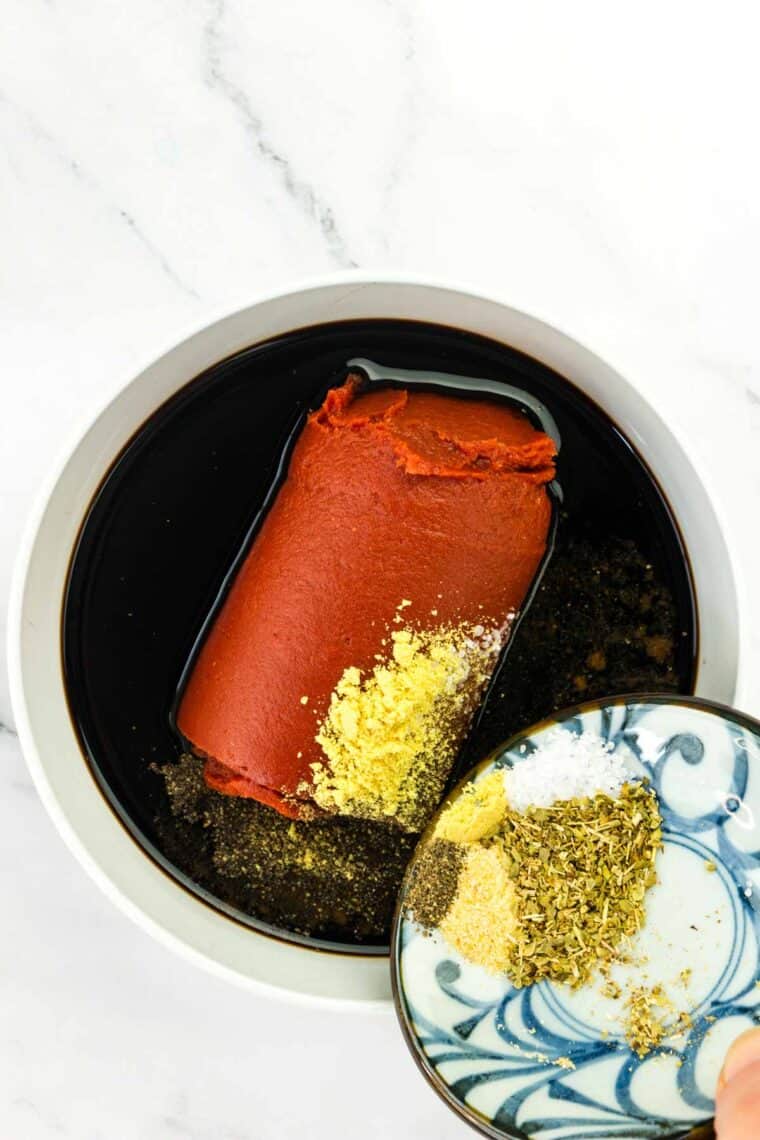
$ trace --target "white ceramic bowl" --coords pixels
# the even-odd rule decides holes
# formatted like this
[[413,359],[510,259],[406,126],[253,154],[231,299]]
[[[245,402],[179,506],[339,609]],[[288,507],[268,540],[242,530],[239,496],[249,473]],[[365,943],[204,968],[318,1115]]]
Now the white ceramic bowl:
[[418,319],[458,327],[515,346],[570,379],[613,418],[655,473],[680,525],[694,573],[700,628],[699,694],[727,704],[741,703],[743,606],[736,571],[714,499],[681,442],[633,386],[580,344],[540,321],[492,299],[420,281],[351,275],[332,278],[261,300],[197,330],[132,378],[78,437],[45,490],[21,549],[11,601],[9,653],[13,706],[22,745],[38,790],[66,842],[110,898],[164,943],[222,976],[283,995],[341,1006],[390,1005],[389,967],[386,959],[314,951],[258,934],[215,911],[173,882],[133,841],[108,807],[83,758],[67,709],[60,650],[62,601],[70,557],[84,514],[106,471],[132,435],[160,405],[201,372],[238,350],[297,328],[328,321],[368,318]]

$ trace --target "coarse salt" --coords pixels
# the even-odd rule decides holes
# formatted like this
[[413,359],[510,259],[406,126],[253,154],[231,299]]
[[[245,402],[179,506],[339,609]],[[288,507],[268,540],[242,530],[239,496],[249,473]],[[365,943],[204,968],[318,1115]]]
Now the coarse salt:
[[546,734],[532,754],[504,771],[504,783],[509,806],[518,811],[524,811],[530,806],[547,807],[558,801],[589,797],[602,793],[614,798],[618,796],[624,784],[633,779],[621,755],[613,751],[613,746],[603,741],[598,735],[588,732],[576,734],[563,729],[556,729]]

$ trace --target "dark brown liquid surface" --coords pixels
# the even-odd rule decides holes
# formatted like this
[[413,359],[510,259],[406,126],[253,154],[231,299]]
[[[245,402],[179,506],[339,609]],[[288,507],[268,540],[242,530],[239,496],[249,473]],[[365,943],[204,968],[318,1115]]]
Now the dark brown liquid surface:
[[557,473],[563,491],[556,545],[538,593],[513,643],[464,762],[473,762],[501,740],[566,704],[621,691],[693,691],[695,620],[687,562],[667,507],[642,462],[603,414],[554,372],[496,343],[448,329],[404,322],[364,321],[306,329],[235,356],[194,381],[150,418],[114,466],[90,509],[72,565],[63,628],[65,668],[73,716],[98,783],[131,833],[182,884],[240,920],[346,949],[384,945],[400,877],[414,842],[389,826],[339,820],[293,826],[269,809],[205,791],[197,763],[176,763],[181,747],[170,726],[170,708],[193,643],[249,528],[270,489],[285,442],[303,411],[354,356],[391,366],[500,380],[536,395],[551,411],[563,438]]

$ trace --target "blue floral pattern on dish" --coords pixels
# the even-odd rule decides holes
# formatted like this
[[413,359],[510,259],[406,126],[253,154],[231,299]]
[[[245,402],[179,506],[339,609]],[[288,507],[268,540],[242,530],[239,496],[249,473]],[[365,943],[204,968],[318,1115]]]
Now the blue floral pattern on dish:
[[689,1015],[674,1034],[642,1059],[630,1050],[623,1033],[623,996],[616,1001],[604,992],[601,980],[577,991],[544,982],[521,990],[465,961],[437,935],[430,937],[403,916],[397,923],[393,960],[400,1011],[409,1043],[436,1088],[473,1123],[489,1135],[547,1140],[586,1140],[681,1137],[712,1115],[715,1083],[727,1046],[740,1033],[760,1021],[760,738],[755,728],[705,704],[665,698],[590,707],[520,738],[474,772],[476,781],[494,768],[518,763],[535,748],[542,734],[559,726],[573,732],[593,731],[622,752],[633,775],[648,777],[657,793],[663,820],[664,851],[658,858],[659,884],[650,892],[642,941],[646,964],[637,971],[652,984],[666,982],[679,1010]]

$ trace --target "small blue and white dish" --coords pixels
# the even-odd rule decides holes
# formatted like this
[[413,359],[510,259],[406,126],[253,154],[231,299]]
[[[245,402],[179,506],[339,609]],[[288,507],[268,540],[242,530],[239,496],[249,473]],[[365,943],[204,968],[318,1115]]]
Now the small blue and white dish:
[[[577,707],[514,738],[475,769],[447,800],[495,769],[520,763],[552,729],[594,733],[620,752],[633,777],[647,777],[658,796],[665,844],[657,859],[658,882],[647,894],[646,924],[637,937],[640,964],[622,967],[665,987],[689,1017],[643,1059],[630,1049],[623,1031],[623,997],[611,998],[600,977],[577,990],[544,981],[523,989],[464,960],[439,934],[425,932],[406,915],[405,894],[411,880],[408,872],[399,900],[391,954],[396,1008],[409,1048],[431,1085],[457,1113],[487,1137],[521,1140],[623,1140],[709,1136],[717,1078],[729,1045],[741,1032],[760,1024],[760,723],[722,706],[695,697],[621,697]],[[435,825],[434,820],[418,847],[419,853]]]

